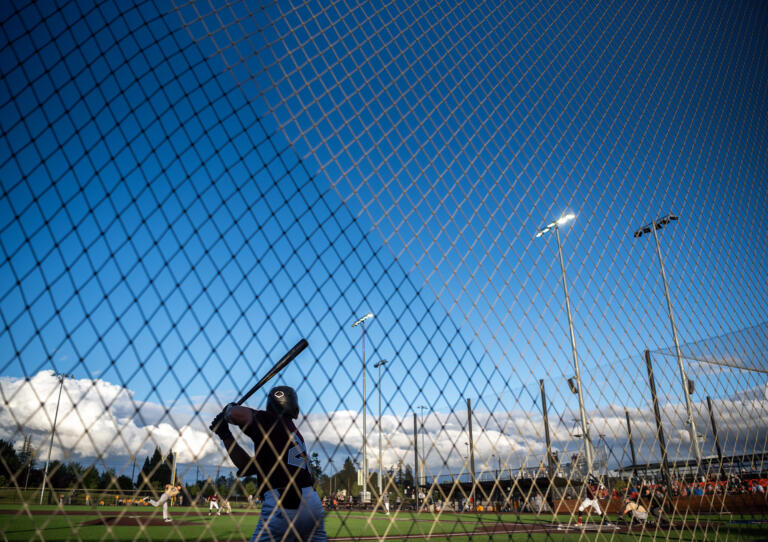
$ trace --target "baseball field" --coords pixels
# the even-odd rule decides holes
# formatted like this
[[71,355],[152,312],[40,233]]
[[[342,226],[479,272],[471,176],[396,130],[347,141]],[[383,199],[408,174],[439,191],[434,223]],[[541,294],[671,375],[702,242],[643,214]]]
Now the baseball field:
[[[325,524],[329,539],[337,541],[366,540],[414,540],[489,541],[518,539],[522,536],[527,540],[606,540],[673,539],[682,541],[705,540],[762,540],[768,538],[768,518],[735,519],[730,517],[715,516],[693,519],[673,518],[673,528],[615,525],[615,518],[608,524],[589,523],[582,526],[574,525],[567,516],[559,517],[511,514],[446,513],[442,514],[402,512],[388,516],[381,514],[372,515],[357,511],[331,511],[326,514]],[[172,523],[164,522],[160,512],[143,508],[73,506],[62,508],[51,506],[2,506],[0,510],[0,530],[7,541],[52,540],[92,541],[187,540],[206,541],[249,540],[257,525],[258,509],[235,509],[231,516],[207,516],[207,509],[190,507],[172,509]]]

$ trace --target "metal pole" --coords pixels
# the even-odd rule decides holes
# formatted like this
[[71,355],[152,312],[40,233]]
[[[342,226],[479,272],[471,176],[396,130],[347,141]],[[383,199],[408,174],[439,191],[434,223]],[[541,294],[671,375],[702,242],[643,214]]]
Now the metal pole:
[[649,380],[649,385],[652,397],[652,402],[654,411],[654,415],[657,428],[657,436],[662,456],[662,473],[664,478],[664,482],[667,486],[670,480],[666,446],[658,400],[656,389],[652,363],[649,350],[645,350],[644,354],[646,363]]
[[636,475],[636,467],[637,463],[636,458],[636,454],[632,436],[632,430],[631,426],[629,413],[627,409],[625,409],[625,413],[627,425],[628,437],[630,447],[632,462],[633,475]]
[[475,507],[474,498],[476,479],[474,455],[473,432],[472,427],[472,418],[471,401],[467,397],[468,424],[469,436],[469,453],[472,485],[470,493],[470,501],[474,510]]
[[46,462],[40,500],[42,506],[47,478],[53,443],[60,401],[63,385],[65,375],[58,374],[60,385],[53,423],[50,443],[49,446],[49,450]]
[[720,446],[716,422],[715,420],[711,397],[707,395],[707,402],[711,423],[716,450],[720,467],[720,473],[723,474],[724,472],[723,460],[722,451]]
[[379,455],[378,461],[379,465],[378,490],[380,500],[381,499],[382,493],[382,434],[381,425],[382,417],[381,394],[381,366],[388,362],[385,360],[381,360],[374,366],[378,368],[378,404],[379,412],[378,425],[379,433],[378,437]]
[[31,437],[25,437],[25,451],[29,454],[27,458],[27,472],[25,480],[25,484],[24,489],[27,490],[29,479],[30,474],[34,457],[34,453],[31,447]]
[[381,424],[382,418],[381,395],[381,362],[378,363],[378,397],[379,417],[378,421],[379,435],[379,456],[378,461],[379,465],[378,488],[379,497],[381,500],[382,494],[382,435]]
[[561,241],[559,231],[559,227],[556,223],[554,228],[556,236],[558,248],[558,252],[562,275],[562,281],[566,304],[567,315],[568,317],[570,342],[571,342],[575,376],[578,388],[577,392],[579,404],[582,432],[585,442],[585,451],[587,462],[587,479],[592,471],[593,460],[592,445],[589,433],[583,396],[577,352],[569,295],[567,285]]
[[658,237],[656,220],[653,220],[652,226],[664,288],[670,322],[672,330],[673,338],[683,390],[683,394],[685,398],[690,437],[693,445],[693,449],[697,465],[697,473],[701,473],[701,453],[698,441],[698,436],[694,422],[692,402],[690,397],[688,380],[683,363],[681,351],[671,302],[671,299]]
[[544,426],[546,447],[548,470],[548,476],[552,478],[554,470],[554,463],[551,448],[550,430],[549,426],[547,408],[547,404],[545,391],[544,380],[540,378],[540,388],[542,404],[542,409]]
[[366,368],[365,345],[365,323],[363,320],[362,325],[362,339],[363,361],[363,380],[362,384],[363,398],[363,463],[362,467],[363,471],[363,494],[361,500],[362,504],[365,504],[367,496],[367,454],[366,450],[367,446],[366,409]]
[[414,433],[414,457],[415,465],[414,478],[415,486],[414,490],[415,498],[415,510],[418,511],[419,507],[419,465],[418,442],[418,426],[417,415],[414,411],[413,415]]
[[421,438],[421,447],[420,470],[421,477],[419,482],[426,484],[426,448],[424,442],[424,434],[425,430],[424,419],[424,411],[427,407],[422,405],[418,407],[421,411],[421,417],[420,422],[421,428],[420,432]]

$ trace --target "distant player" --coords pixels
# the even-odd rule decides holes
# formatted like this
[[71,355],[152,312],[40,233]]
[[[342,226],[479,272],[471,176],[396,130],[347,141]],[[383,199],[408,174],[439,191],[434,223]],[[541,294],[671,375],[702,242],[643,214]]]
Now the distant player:
[[216,515],[221,515],[220,507],[218,502],[219,498],[217,494],[214,494],[208,497],[207,499],[209,503],[209,516],[213,515],[214,508],[216,511]]
[[[231,404],[213,420],[210,428],[221,438],[233,462],[238,468],[238,476],[256,475],[261,489],[260,497],[262,502],[260,518],[251,542],[267,542],[285,539],[318,542],[327,542],[321,501],[313,486],[314,481],[311,474],[304,440],[293,422],[299,415],[298,399],[295,389],[285,386],[277,386],[269,392],[265,412]],[[253,458],[237,444],[227,424],[237,425],[253,440],[255,451]]]
[[384,506],[386,513],[386,515],[390,515],[390,507],[389,492],[384,492],[382,496],[382,498]]
[[153,500],[149,497],[145,497],[143,501],[155,507],[162,505],[163,515],[164,522],[171,522],[168,511],[168,503],[169,499],[178,495],[181,489],[181,485],[174,486],[167,484],[164,492],[157,501]]
[[231,515],[232,511],[231,507],[230,502],[229,500],[224,500],[222,501],[221,510],[221,514],[226,515]]

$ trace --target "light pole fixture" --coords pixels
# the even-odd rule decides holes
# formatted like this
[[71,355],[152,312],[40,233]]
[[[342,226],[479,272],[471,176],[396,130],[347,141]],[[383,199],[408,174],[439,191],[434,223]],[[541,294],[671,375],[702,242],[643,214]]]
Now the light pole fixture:
[[381,395],[381,367],[388,362],[386,360],[381,360],[373,366],[378,369],[378,399],[379,415],[378,422],[379,436],[378,434],[379,456],[378,460],[379,466],[378,491],[380,500],[382,497],[382,433],[381,424],[382,418]]
[[633,235],[637,238],[649,233],[653,233],[667,305],[668,315],[670,322],[681,381],[686,404],[687,423],[697,465],[697,472],[701,472],[702,460],[693,413],[691,397],[693,390],[692,382],[688,379],[683,362],[676,325],[674,317],[669,289],[657,231],[670,223],[678,220],[678,216],[671,214],[667,214],[636,230]]
[[40,503],[42,506],[43,502],[48,472],[55,432],[63,384],[65,378],[75,378],[70,374],[56,373],[55,375],[59,382],[59,389],[55,412],[52,428],[50,444],[45,468],[41,492]]
[[352,324],[352,327],[362,326],[362,352],[363,368],[362,372],[363,378],[362,388],[363,430],[363,462],[362,466],[363,474],[363,484],[361,501],[364,505],[367,497],[367,459],[366,448],[367,444],[366,409],[366,368],[365,345],[365,321],[374,317],[373,313],[368,313],[361,317]]
[[[557,242],[559,260],[561,269],[562,283],[565,298],[567,315],[569,326],[569,334],[572,350],[572,355],[575,374],[575,392],[578,397],[582,435],[583,435],[585,444],[585,452],[587,463],[587,476],[591,475],[593,458],[592,444],[589,433],[580,375],[580,369],[578,359],[570,300],[567,285],[559,228],[575,218],[574,214],[569,213],[559,218],[555,221],[538,230],[535,236],[537,238],[551,231],[554,231]],[[573,382],[569,380],[569,387],[574,390]]]

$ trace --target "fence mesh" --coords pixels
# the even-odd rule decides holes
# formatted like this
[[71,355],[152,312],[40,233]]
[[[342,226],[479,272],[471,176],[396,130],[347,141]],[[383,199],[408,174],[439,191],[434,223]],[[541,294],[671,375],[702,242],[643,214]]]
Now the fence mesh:
[[[735,538],[760,536],[768,510],[768,396],[766,266],[768,9],[764,3],[523,2],[519,3],[280,1],[17,2],[0,4],[0,530],[3,540],[243,539],[281,539],[392,540],[462,537],[474,540],[575,536]],[[310,345],[244,404],[226,411],[232,437],[219,438],[210,427],[215,416],[250,390],[302,338]],[[301,413],[289,422],[290,393],[266,399],[274,385],[295,388]]]

